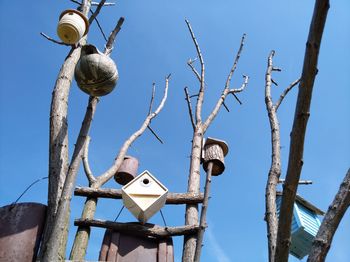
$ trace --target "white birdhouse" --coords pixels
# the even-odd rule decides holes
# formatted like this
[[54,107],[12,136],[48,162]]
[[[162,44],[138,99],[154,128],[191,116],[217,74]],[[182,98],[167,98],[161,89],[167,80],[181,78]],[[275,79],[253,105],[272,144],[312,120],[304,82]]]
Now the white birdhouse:
[[83,36],[87,34],[89,27],[89,22],[85,15],[78,11],[69,9],[62,12],[60,16],[59,21],[57,28],[57,33],[60,38],[64,43],[69,44],[74,44],[78,42]]
[[157,212],[165,205],[168,189],[157,180],[150,172],[146,170],[123,187],[122,188],[122,195],[124,206],[142,223],[144,223]]

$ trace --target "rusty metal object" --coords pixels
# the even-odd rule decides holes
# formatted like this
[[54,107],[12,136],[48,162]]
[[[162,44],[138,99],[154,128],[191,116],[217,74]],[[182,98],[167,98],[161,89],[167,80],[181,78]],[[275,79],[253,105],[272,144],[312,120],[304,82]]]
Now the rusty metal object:
[[137,175],[139,163],[137,158],[130,156],[125,156],[124,160],[122,164],[114,176],[115,181],[121,185],[125,185],[135,178]]
[[212,174],[213,176],[217,176],[223,173],[225,169],[224,158],[227,155],[228,151],[228,147],[225,141],[213,138],[207,138],[204,145],[204,153],[203,168],[207,173],[209,161],[213,163]]
[[173,245],[172,238],[158,239],[142,237],[133,236],[118,232],[113,231],[108,228],[105,233],[102,245],[100,252],[99,261],[129,262],[174,262],[174,258]]
[[21,203],[5,206],[0,208],[0,261],[15,262],[19,261],[24,262],[30,262],[35,261],[40,242],[46,215],[46,205],[35,203]]

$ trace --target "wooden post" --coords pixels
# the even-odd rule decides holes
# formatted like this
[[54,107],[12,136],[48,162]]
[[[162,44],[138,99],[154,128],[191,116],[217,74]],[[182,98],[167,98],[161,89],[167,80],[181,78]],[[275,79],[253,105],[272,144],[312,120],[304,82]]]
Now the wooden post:
[[203,167],[207,173],[205,186],[204,193],[204,198],[202,207],[201,212],[200,221],[200,225],[197,237],[196,249],[195,250],[194,261],[199,262],[200,260],[202,245],[205,229],[207,227],[206,222],[206,215],[208,207],[210,193],[211,183],[211,179],[212,175],[217,176],[223,173],[225,169],[224,158],[228,152],[228,147],[225,141],[220,140],[212,138],[208,138],[205,143],[204,148],[204,154]]

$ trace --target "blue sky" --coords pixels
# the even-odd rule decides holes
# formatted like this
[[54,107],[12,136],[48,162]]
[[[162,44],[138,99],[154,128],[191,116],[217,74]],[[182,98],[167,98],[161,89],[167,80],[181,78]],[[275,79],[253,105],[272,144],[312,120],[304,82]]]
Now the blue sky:
[[[208,217],[209,228],[206,233],[202,261],[245,261],[258,262],[267,260],[266,226],[264,220],[264,193],[271,153],[270,132],[264,101],[264,77],[269,51],[276,50],[274,64],[284,70],[280,73],[275,73],[274,78],[280,85],[272,90],[276,100],[285,87],[300,76],[306,40],[314,1],[260,1],[256,0],[238,1],[203,1],[119,0],[116,6],[103,9],[98,19],[108,35],[121,15],[126,19],[111,57],[116,61],[120,76],[117,88],[108,96],[101,98],[91,130],[90,162],[94,173],[99,175],[110,166],[123,141],[139,127],[148,111],[152,82],[156,82],[159,102],[167,73],[172,73],[168,100],[163,111],[151,124],[165,142],[162,146],[148,131],[130,149],[128,153],[140,159],[139,172],[147,169],[173,192],[186,192],[191,135],[191,129],[183,91],[184,86],[188,86],[192,95],[198,89],[197,81],[187,66],[185,61],[196,56],[184,19],[189,19],[200,44],[206,64],[207,90],[204,107],[204,115],[208,114],[220,95],[243,33],[247,34],[245,47],[232,86],[240,87],[243,73],[251,76],[247,90],[238,96],[244,102],[241,106],[231,97],[226,101],[231,113],[222,110],[208,131],[207,136],[216,137],[227,141],[230,148],[226,161],[226,172],[213,180]],[[69,1],[0,1],[0,44],[2,50],[0,88],[0,206],[11,203],[33,180],[48,175],[48,133],[51,94],[60,66],[70,48],[50,43],[38,34],[43,32],[55,38],[58,16],[63,10],[76,7]],[[327,210],[349,166],[350,135],[350,53],[349,49],[350,33],[350,3],[345,0],[331,2],[319,59],[319,72],[316,78],[306,139],[302,178],[314,180],[313,186],[299,186],[299,194],[323,210]],[[71,155],[89,97],[79,90],[74,81],[69,100],[69,138]],[[282,164],[285,172],[288,158],[289,138],[297,93],[294,89],[287,97],[279,110],[281,128]],[[327,261],[341,262],[350,261],[349,244],[350,213],[347,212],[335,236]],[[95,218],[114,219],[121,206],[121,200],[100,200]],[[42,181],[31,189],[20,201],[46,203],[47,181]],[[184,207],[166,206],[163,211],[168,225],[182,225],[184,221]],[[93,229],[87,259],[97,259],[103,231]],[[104,41],[94,22],[87,41],[103,50]],[[80,216],[84,198],[74,197],[72,207],[72,220]],[[175,257],[177,262],[181,259],[182,238],[175,238]],[[119,221],[135,221],[128,211],[124,210]],[[87,185],[84,173],[80,172],[77,185]],[[161,216],[157,213],[149,222],[162,224]],[[76,229],[73,225],[70,231],[69,250]],[[105,187],[119,188],[112,180]],[[298,261],[291,257],[290,261]]]

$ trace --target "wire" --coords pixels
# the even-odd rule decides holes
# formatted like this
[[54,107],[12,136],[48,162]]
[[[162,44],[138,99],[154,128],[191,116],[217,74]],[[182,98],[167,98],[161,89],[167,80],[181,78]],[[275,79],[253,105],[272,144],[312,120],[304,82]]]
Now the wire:
[[114,221],[115,223],[121,214],[124,208],[124,205],[123,205],[115,219]]
[[163,213],[161,209],[160,212],[160,213],[162,217],[165,227],[167,227],[167,226]]
[[47,179],[48,179],[47,175],[46,177],[41,177],[43,178],[38,179],[29,185],[24,191],[11,205],[15,205],[28,190],[35,184],[42,180]]

